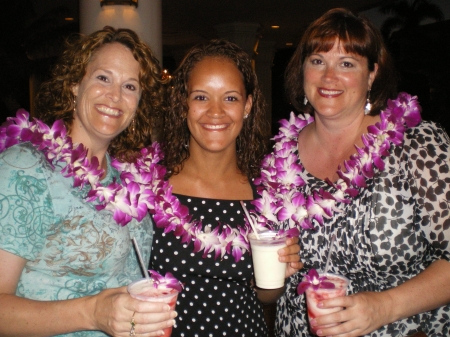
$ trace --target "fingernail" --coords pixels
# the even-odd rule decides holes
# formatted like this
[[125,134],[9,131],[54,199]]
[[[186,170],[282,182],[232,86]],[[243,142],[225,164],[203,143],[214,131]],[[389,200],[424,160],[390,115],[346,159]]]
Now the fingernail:
[[317,307],[322,308],[323,306],[323,302],[319,302],[317,305]]
[[314,326],[315,325],[317,324],[315,319],[314,318],[310,320],[310,324]]
[[320,336],[321,334],[322,336],[322,330],[318,330],[317,329],[316,334]]
[[174,310],[171,314],[171,318],[174,318],[178,316],[178,313],[175,311]]
[[165,306],[165,310],[164,308],[165,311],[170,311],[170,309],[171,309],[169,305]]

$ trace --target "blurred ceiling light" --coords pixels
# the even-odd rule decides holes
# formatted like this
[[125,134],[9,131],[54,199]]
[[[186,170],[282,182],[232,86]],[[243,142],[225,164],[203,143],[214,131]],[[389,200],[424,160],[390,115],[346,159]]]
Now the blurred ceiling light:
[[278,29],[281,27],[277,25],[272,25],[271,28],[274,29]]

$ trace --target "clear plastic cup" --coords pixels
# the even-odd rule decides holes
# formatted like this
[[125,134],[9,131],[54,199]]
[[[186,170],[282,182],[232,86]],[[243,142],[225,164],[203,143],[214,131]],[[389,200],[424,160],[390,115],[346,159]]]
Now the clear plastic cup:
[[[332,289],[322,288],[315,290],[311,287],[307,288],[305,292],[307,305],[308,315],[308,320],[324,315],[339,311],[344,309],[342,307],[326,308],[318,308],[317,305],[320,301],[337,297],[346,296],[347,290],[349,284],[349,280],[345,277],[340,275],[328,273],[324,274],[320,272],[319,277],[326,276],[328,282],[331,282],[335,284],[335,288]],[[334,324],[322,325],[321,328],[333,327],[340,323],[332,323]],[[312,334],[316,334],[317,330],[310,325],[310,330]],[[301,281],[305,281],[305,277],[304,279]]]
[[286,247],[286,234],[279,236],[277,231],[268,231],[270,230],[259,233],[258,234],[260,238],[259,241],[254,233],[249,233],[248,238],[250,243],[252,256],[255,279],[257,287],[265,289],[275,289],[283,287],[285,282],[286,263],[278,261],[278,252],[279,249]]
[[[128,285],[127,289],[129,293],[132,297],[142,301],[157,302],[161,302],[169,304],[170,307],[173,311],[175,308],[177,299],[179,291],[171,288],[167,288],[159,284],[158,288],[153,287],[153,280],[141,279],[133,282]],[[164,328],[164,333],[163,337],[171,337],[172,327]]]

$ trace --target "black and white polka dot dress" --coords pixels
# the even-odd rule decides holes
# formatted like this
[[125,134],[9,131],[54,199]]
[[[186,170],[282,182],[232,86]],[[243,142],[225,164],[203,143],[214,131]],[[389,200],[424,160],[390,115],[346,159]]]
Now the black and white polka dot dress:
[[[247,251],[243,256],[240,261],[236,263],[233,256],[227,254],[221,259],[214,259],[214,254],[209,254],[203,259],[203,251],[193,254],[193,244],[187,245],[182,243],[173,233],[163,234],[164,230],[155,227],[154,239],[152,249],[152,269],[157,270],[161,273],[170,272],[186,286],[178,297],[176,310],[178,315],[171,337],[247,336],[268,336],[262,306],[250,286],[250,281],[253,277],[252,262],[251,257]],[[218,227],[219,222],[229,224],[232,228],[242,225],[244,215],[239,201],[229,200],[216,200],[176,195],[182,204],[186,205],[194,219],[201,219],[204,226]],[[251,207],[248,201],[246,206]]]

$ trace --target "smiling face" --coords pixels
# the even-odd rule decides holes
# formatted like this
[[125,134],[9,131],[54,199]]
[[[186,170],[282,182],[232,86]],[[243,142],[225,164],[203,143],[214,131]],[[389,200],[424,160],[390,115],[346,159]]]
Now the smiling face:
[[139,103],[141,91],[139,83],[139,63],[134,58],[130,50],[120,43],[107,44],[96,51],[86,69],[86,73],[80,83],[72,88],[77,100],[71,132],[71,136],[76,143],[83,143],[88,149],[93,145],[106,145],[126,128],[132,120]]
[[242,128],[244,116],[250,112],[252,105],[252,96],[246,97],[245,89],[242,75],[236,66],[229,60],[222,58],[207,57],[196,64],[189,74],[188,85],[188,94],[187,101],[189,109],[187,116],[187,122],[190,133],[190,150],[197,148],[212,152],[229,151],[236,152],[236,140]]
[[367,58],[354,54],[347,53],[339,48],[338,42],[336,42],[330,51],[313,53],[305,59],[304,68],[304,88],[306,96],[311,104],[314,108],[316,114],[320,116],[355,116],[363,113],[368,91],[371,87],[377,71],[377,63],[373,72],[369,72]]

